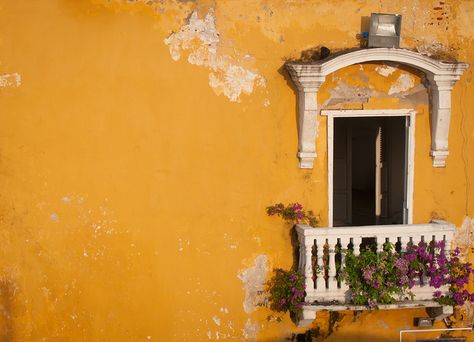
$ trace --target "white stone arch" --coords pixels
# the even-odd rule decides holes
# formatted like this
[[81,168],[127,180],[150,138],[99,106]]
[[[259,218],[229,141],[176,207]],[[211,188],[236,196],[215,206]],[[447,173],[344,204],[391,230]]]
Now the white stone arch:
[[296,62],[290,62],[285,65],[298,90],[299,132],[298,156],[300,161],[300,168],[312,168],[314,159],[316,155],[317,121],[317,94],[320,87],[324,82],[327,75],[338,70],[351,65],[368,62],[394,62],[410,66],[424,72],[429,82],[432,95],[430,99],[431,117],[431,149],[430,154],[433,160],[433,167],[445,167],[448,154],[448,140],[451,106],[451,92],[454,85],[468,67],[467,63],[439,61],[409,50],[392,48],[375,48],[371,49],[363,49],[342,54],[322,60],[308,63]]

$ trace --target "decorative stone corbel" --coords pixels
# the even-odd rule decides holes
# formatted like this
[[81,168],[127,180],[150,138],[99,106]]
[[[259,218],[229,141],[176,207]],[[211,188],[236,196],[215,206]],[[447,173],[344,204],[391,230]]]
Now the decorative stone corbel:
[[450,123],[451,109],[451,95],[454,84],[460,78],[455,75],[436,75],[432,74],[427,76],[429,81],[432,95],[431,118],[431,149],[430,154],[432,158],[433,167],[446,167],[446,159],[449,154],[448,147],[448,139]]
[[451,108],[451,92],[454,85],[468,66],[464,63],[439,61],[409,50],[390,48],[374,48],[355,51],[331,57],[324,60],[308,63],[290,62],[285,65],[298,90],[298,112],[299,118],[298,123],[299,149],[298,153],[300,168],[312,168],[314,159],[316,155],[316,142],[318,129],[317,120],[317,94],[320,87],[324,82],[327,75],[342,68],[355,64],[369,62],[395,62],[413,67],[424,72],[429,80],[432,94],[431,99],[431,149],[430,154],[433,159],[433,167],[445,167],[448,154],[448,138]]
[[300,168],[312,168],[314,159],[316,158],[316,147],[315,142],[318,130],[317,113],[317,94],[320,87],[324,82],[325,78],[324,76],[316,78],[297,77],[296,85],[298,89],[298,120],[299,150],[298,155]]

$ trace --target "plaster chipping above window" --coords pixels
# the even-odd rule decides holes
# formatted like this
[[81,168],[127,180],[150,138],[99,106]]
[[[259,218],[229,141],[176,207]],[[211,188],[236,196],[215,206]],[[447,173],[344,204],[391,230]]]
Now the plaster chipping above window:
[[430,100],[431,122],[431,154],[433,162],[433,167],[445,167],[448,154],[448,138],[451,109],[451,92],[454,86],[468,66],[466,63],[456,62],[447,62],[439,61],[409,50],[389,48],[375,48],[355,51],[311,63],[293,62],[286,63],[286,67],[298,89],[299,131],[299,147],[298,156],[300,160],[300,168],[313,168],[313,162],[316,157],[317,119],[317,94],[327,75],[350,65],[368,62],[395,62],[413,67],[424,72],[430,84],[432,96]]
[[187,61],[191,64],[203,67],[209,69],[208,82],[209,86],[218,94],[223,94],[232,102],[239,102],[241,94],[251,94],[256,87],[265,87],[265,79],[256,71],[245,67],[243,61],[247,58],[252,58],[248,55],[242,55],[235,51],[234,55],[230,55],[224,52],[221,46],[221,36],[216,26],[216,19],[213,8],[201,19],[195,10],[188,19],[188,23],[165,39],[164,43],[169,46],[170,55],[174,61],[178,61],[183,55],[187,55]]

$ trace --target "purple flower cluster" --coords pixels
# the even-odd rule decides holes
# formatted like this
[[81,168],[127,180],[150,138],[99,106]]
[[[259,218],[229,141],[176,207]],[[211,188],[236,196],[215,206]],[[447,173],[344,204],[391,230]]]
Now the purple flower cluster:
[[377,302],[376,300],[372,299],[368,299],[368,306],[371,308],[376,308],[378,303]]
[[280,269],[274,269],[275,274],[271,280],[267,284],[267,293],[269,294],[268,299],[271,309],[278,312],[285,312],[289,311],[296,314],[303,306],[305,295],[305,291],[304,276],[300,273],[296,271],[287,271]]
[[425,243],[423,241],[416,245],[411,244],[401,253],[395,252],[393,244],[385,246],[383,251],[379,252],[369,249],[363,251],[356,257],[350,250],[346,257],[346,264],[341,272],[343,280],[350,286],[352,293],[352,299],[355,304],[365,304],[375,308],[378,304],[389,304],[395,302],[395,297],[414,297],[410,290],[417,284],[423,285],[424,281],[428,281],[429,286],[439,289],[433,293],[434,300],[447,305],[461,305],[466,301],[474,301],[474,293],[470,293],[465,287],[469,282],[470,273],[474,273],[470,263],[462,262],[459,256],[460,252],[458,248],[450,253],[445,250],[445,241]]
[[[417,245],[412,245],[407,248],[406,252],[402,254],[396,263],[399,267],[401,280],[400,285],[407,285],[406,281],[409,281],[408,288],[412,288],[418,279],[421,284],[423,280],[422,274],[429,279],[429,285],[437,289],[445,286],[449,288],[448,293],[444,294],[438,290],[434,292],[433,296],[435,300],[445,304],[452,304],[463,305],[465,301],[474,301],[474,294],[469,293],[464,287],[469,283],[469,275],[474,272],[470,263],[461,262],[459,255],[461,251],[457,248],[449,254],[445,250],[445,241],[439,241],[429,245],[422,241]],[[406,268],[402,266],[406,264]]]
[[375,267],[373,266],[367,266],[363,269],[363,273],[362,275],[365,281],[372,281],[373,275],[373,274],[375,271]]
[[312,226],[316,226],[318,222],[312,211],[305,211],[303,207],[300,203],[294,202],[296,203],[291,203],[285,206],[284,204],[280,203],[267,207],[266,211],[269,216],[273,216],[276,215],[282,217],[286,221],[296,223],[306,223]]
[[[376,252],[370,248],[363,251],[357,256],[350,251],[346,254],[346,260],[345,265],[341,272],[342,278],[351,288],[352,300],[353,304],[365,304],[372,308],[376,307],[380,304],[391,304],[395,302],[394,295],[401,295],[403,290],[397,285],[398,279],[396,273],[397,267],[395,264],[397,260],[396,256],[397,254],[392,251],[393,245],[387,246],[387,250],[380,252]],[[401,268],[405,267],[403,261],[397,264]]]

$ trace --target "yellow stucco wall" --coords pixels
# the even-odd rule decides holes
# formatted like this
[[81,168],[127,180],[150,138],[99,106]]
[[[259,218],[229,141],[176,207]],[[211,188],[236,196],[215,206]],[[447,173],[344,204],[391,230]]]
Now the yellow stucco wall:
[[[0,4],[0,307],[0,337],[6,341],[196,341],[227,338],[278,341],[304,330],[295,328],[287,316],[282,322],[267,322],[268,310],[253,307],[250,288],[273,267],[289,268],[293,262],[289,226],[265,215],[265,207],[276,202],[299,201],[321,216],[323,226],[327,220],[326,123],[321,117],[315,167],[311,170],[298,169],[296,96],[283,67],[284,61],[300,57],[300,52],[322,44],[333,50],[356,47],[361,18],[373,12],[402,13],[402,46],[474,64],[473,37],[474,1],[445,2],[425,0],[387,1],[343,0],[216,1],[6,0]],[[429,115],[427,101],[412,100],[417,112],[414,223],[426,222],[436,215],[460,226],[466,216],[474,216],[474,132],[472,68],[467,70],[454,89],[447,169],[431,168]],[[399,329],[412,328],[412,317],[424,315],[424,311],[365,313],[353,323],[349,312],[329,340],[360,340],[369,333],[389,341],[397,338]],[[419,73],[401,69],[386,78],[377,73],[375,63],[361,66],[369,81],[360,83],[358,64],[331,74],[320,92],[320,104],[329,99],[338,80],[383,92],[402,74],[409,74],[416,86],[421,81]],[[407,106],[397,98],[373,98],[365,102],[343,103],[344,108],[397,108]],[[194,27],[205,27],[198,37]],[[243,278],[250,282],[246,289]]]

